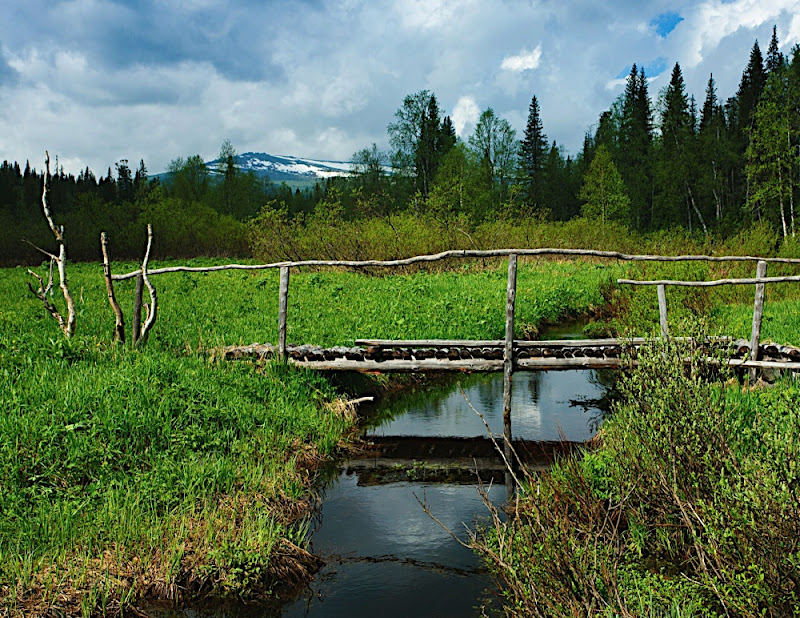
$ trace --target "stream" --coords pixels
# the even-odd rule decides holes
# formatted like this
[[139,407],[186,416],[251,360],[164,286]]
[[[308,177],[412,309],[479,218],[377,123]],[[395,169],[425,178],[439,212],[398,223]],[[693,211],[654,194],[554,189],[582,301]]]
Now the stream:
[[[460,381],[430,386],[359,412],[366,416],[364,438],[376,449],[349,461],[339,462],[329,472],[322,494],[321,508],[311,524],[311,552],[322,557],[326,564],[297,598],[280,609],[242,605],[164,612],[155,615],[200,617],[257,616],[311,617],[478,616],[503,607],[499,592],[476,556],[453,539],[445,527],[466,542],[471,528],[487,517],[487,509],[477,487],[478,474],[485,485],[487,498],[500,507],[507,497],[501,469],[477,410],[495,434],[502,434],[503,375],[495,373],[460,377]],[[514,373],[511,423],[514,439],[535,447],[539,441],[585,441],[593,436],[602,419],[601,407],[609,375],[587,370]],[[441,525],[424,512],[421,501]],[[545,452],[540,468],[548,466]]]

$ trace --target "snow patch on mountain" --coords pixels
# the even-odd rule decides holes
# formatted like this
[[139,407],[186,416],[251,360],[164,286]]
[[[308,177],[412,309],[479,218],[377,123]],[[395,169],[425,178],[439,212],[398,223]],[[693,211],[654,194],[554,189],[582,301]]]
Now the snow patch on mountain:
[[[352,163],[343,161],[332,161],[303,158],[290,155],[273,155],[265,153],[247,152],[236,156],[236,163],[240,170],[247,172],[251,171],[260,176],[265,175],[274,181],[286,181],[294,179],[324,179],[336,176],[345,176],[351,173]],[[218,159],[207,163],[207,165],[212,172],[219,173],[224,172],[225,162]]]

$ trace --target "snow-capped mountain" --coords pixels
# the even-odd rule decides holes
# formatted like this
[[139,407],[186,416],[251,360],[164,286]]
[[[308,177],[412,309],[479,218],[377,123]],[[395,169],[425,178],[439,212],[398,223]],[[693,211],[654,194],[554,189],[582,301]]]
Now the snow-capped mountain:
[[[318,160],[285,155],[278,156],[265,153],[247,152],[236,156],[236,164],[243,172],[251,171],[260,176],[267,176],[274,182],[286,182],[290,184],[297,181],[303,181],[307,182],[330,177],[348,175],[351,170],[351,162]],[[220,172],[224,170],[225,162],[217,159],[206,163],[212,172]]]

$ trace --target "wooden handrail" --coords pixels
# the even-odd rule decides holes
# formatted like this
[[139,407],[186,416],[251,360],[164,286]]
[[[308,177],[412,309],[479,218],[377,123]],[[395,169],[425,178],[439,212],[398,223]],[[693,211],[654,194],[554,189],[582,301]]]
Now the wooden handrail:
[[[688,261],[723,262],[753,262],[764,261],[774,263],[800,264],[800,258],[767,258],[751,256],[725,256],[691,255],[668,256],[639,254],[628,254],[612,251],[580,249],[536,248],[531,249],[463,250],[451,250],[433,254],[393,260],[320,260],[286,261],[264,264],[230,264],[205,267],[175,266],[149,270],[147,274],[152,275],[174,272],[210,272],[226,270],[260,270],[287,267],[349,267],[356,268],[405,266],[454,258],[478,258],[518,256],[556,256],[593,257],[631,261],[675,262]],[[140,271],[134,271],[129,273],[113,275],[113,280],[124,280],[134,278]]]

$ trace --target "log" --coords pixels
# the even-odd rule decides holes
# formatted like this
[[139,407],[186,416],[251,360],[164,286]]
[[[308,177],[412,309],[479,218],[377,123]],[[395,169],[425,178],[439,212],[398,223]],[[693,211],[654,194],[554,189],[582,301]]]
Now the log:
[[134,298],[132,322],[132,343],[135,345],[139,339],[141,334],[141,314],[142,310],[144,283],[140,272],[136,279]]
[[147,342],[149,335],[157,317],[158,309],[157,293],[149,278],[148,269],[153,237],[151,224],[147,224],[147,244],[141,270],[141,276],[144,286],[147,287],[151,301],[146,313],[146,318],[144,323],[141,328],[140,336],[137,340],[135,345],[140,346],[144,346]]

